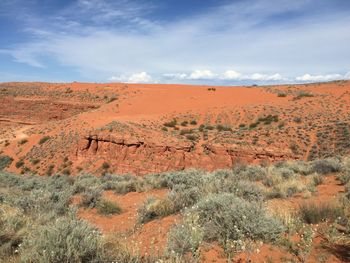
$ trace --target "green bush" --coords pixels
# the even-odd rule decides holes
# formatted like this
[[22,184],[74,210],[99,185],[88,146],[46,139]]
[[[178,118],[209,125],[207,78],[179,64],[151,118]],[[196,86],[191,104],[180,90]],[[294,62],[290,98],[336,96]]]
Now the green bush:
[[123,211],[122,210],[119,205],[114,202],[108,200],[102,199],[97,204],[97,209],[98,213],[102,214],[103,215],[108,215],[119,214]]

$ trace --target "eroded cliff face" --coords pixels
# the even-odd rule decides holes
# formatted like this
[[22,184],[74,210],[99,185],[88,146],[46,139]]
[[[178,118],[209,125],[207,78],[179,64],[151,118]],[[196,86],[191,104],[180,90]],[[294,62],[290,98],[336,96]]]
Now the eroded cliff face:
[[294,158],[289,150],[283,151],[279,149],[269,148],[258,148],[239,145],[218,145],[207,143],[197,143],[188,141],[168,142],[161,141],[157,142],[149,141],[134,137],[126,137],[104,133],[95,133],[83,137],[78,144],[76,151],[77,158],[84,162],[93,162],[97,160],[106,160],[111,166],[112,171],[118,173],[130,173],[138,175],[143,175],[149,173],[163,172],[175,170],[182,170],[188,168],[197,168],[209,170],[232,167],[238,161],[244,161],[250,163],[258,163],[262,161],[273,162]]

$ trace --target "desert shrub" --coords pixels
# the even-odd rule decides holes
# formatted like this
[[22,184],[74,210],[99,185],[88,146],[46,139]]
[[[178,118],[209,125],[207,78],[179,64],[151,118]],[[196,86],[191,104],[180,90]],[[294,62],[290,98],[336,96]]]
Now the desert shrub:
[[116,175],[104,174],[104,175],[100,177],[100,181],[99,183],[104,190],[113,190],[115,193],[120,194],[125,194],[131,192],[141,192],[148,188],[151,189],[151,186],[147,186],[147,182],[141,178],[135,176],[127,175]]
[[279,97],[286,97],[287,95],[287,94],[283,92],[280,92],[276,95]]
[[206,172],[193,169],[190,169],[186,171],[179,171],[166,173],[164,176],[161,180],[161,184],[162,186],[167,188],[172,189],[177,185],[184,185],[189,188],[197,186],[201,184],[206,173]]
[[304,203],[300,205],[299,212],[300,216],[304,222],[308,223],[309,224],[316,224],[320,222],[328,220],[332,221],[338,218],[343,216],[343,211],[340,205],[339,205],[335,203]]
[[138,221],[137,219],[138,224],[144,224],[157,218],[164,217],[173,213],[174,210],[172,202],[168,199],[158,199],[151,197],[150,196],[145,202],[142,207],[138,210]]
[[248,201],[263,201],[265,197],[265,192],[263,188],[256,184],[248,181],[238,181],[235,186],[235,187],[234,191],[230,191],[236,194],[236,196]]
[[51,139],[51,137],[49,136],[45,136],[43,137],[39,140],[39,144],[41,145],[45,143],[47,141]]
[[20,160],[16,162],[15,167],[18,168],[22,167],[24,165],[24,161],[22,160]]
[[284,229],[283,225],[276,219],[268,215],[265,209],[260,204],[253,202],[249,202],[240,198],[239,198],[232,194],[218,194],[208,196],[199,201],[193,209],[199,216],[198,222],[204,227],[204,232],[206,240],[218,240],[225,243],[228,240],[244,240],[248,238],[255,240],[272,241],[277,239]]
[[278,165],[278,167],[284,167],[289,169],[293,171],[296,173],[303,175],[308,175],[314,172],[310,164],[303,161],[298,160],[298,161],[287,162],[283,162]]
[[21,213],[17,211],[10,213],[1,209],[0,212],[0,259],[8,258],[12,255],[16,254],[21,244],[26,233],[25,224],[26,226],[26,220]]
[[256,128],[257,127],[259,123],[257,122],[253,122],[255,123],[251,123],[249,126],[250,129]]
[[23,244],[22,253],[21,257],[23,262],[53,263],[70,262],[98,262],[103,260],[103,253],[101,236],[98,230],[92,227],[84,221],[73,218],[61,218],[45,226],[40,227],[29,236],[25,240]]
[[45,187],[44,189],[35,189],[26,194],[20,198],[16,198],[13,202],[14,206],[19,208],[24,214],[33,215],[37,215],[49,212],[53,213],[52,215],[60,216],[66,214],[69,210],[69,204],[72,193],[69,188],[65,190],[59,191],[54,191],[49,189]]
[[26,139],[22,139],[17,143],[21,145],[22,145],[28,142],[28,140]]
[[339,172],[341,169],[341,161],[335,158],[327,158],[329,159],[317,160],[312,163],[312,170],[317,173],[325,175],[332,173]]
[[192,134],[193,132],[193,130],[191,129],[183,129],[180,131],[180,135]]
[[101,186],[101,182],[99,178],[99,177],[89,174],[82,174],[76,177],[75,178],[74,189],[74,193],[82,193],[86,191],[91,188]]
[[186,135],[186,139],[187,139],[191,141],[193,141],[197,140],[197,136],[196,135],[188,134]]
[[348,182],[345,187],[345,197],[350,200],[350,182]]
[[41,161],[38,159],[32,159],[31,162],[34,166],[35,165],[39,163]]
[[226,126],[219,124],[216,126],[216,128],[219,132],[222,131],[232,131],[232,128],[228,127],[230,126]]
[[291,169],[287,167],[273,167],[271,171],[272,174],[276,174],[282,176],[280,177],[284,179],[284,180],[292,178],[294,175],[294,171]]
[[195,135],[191,134],[187,134],[186,137],[187,140],[192,141],[198,140],[196,139],[199,138]]
[[267,174],[266,168],[256,165],[246,165],[248,166],[243,165],[239,165],[235,167],[234,168],[234,173],[236,173],[237,174],[239,178],[246,180],[254,181],[258,181],[262,180],[266,178]]
[[283,181],[283,179],[281,175],[282,174],[274,173],[270,173],[262,182],[264,186],[271,187],[275,186],[279,184]]
[[93,188],[89,189],[82,194],[81,206],[88,208],[91,208],[96,207],[101,197],[102,193],[102,190],[103,189],[95,187],[97,188]]
[[306,91],[300,91],[295,98],[296,99],[300,99],[306,97],[314,97],[314,95]]
[[97,209],[98,213],[105,215],[121,214],[122,210],[119,205],[114,202],[105,199],[101,199],[97,204]]
[[102,169],[105,170],[106,170],[110,168],[110,164],[108,162],[104,162],[102,165]]
[[107,103],[110,103],[118,99],[116,96],[113,96],[107,99]]
[[346,170],[345,172],[344,170],[344,173],[338,176],[338,178],[343,185],[346,185],[349,181],[350,183],[350,170]]
[[48,176],[50,176],[54,173],[53,172],[55,166],[52,164],[50,165],[49,166],[46,172],[47,177]]
[[178,120],[174,119],[172,121],[164,123],[163,125],[166,127],[175,127],[177,125],[177,121]]
[[287,198],[293,196],[294,194],[307,191],[307,186],[301,181],[300,181],[297,177],[290,180],[284,181],[274,186],[273,186],[272,190],[268,193],[268,197],[271,198]]
[[315,186],[317,186],[323,184],[324,180],[324,177],[321,175],[316,174],[316,175],[313,176],[312,179]]
[[9,157],[11,156],[4,155],[0,155],[0,171],[1,171],[9,166],[10,166],[13,161],[13,158]]
[[187,126],[188,125],[188,121],[183,121],[182,123],[181,121],[181,126]]
[[167,252],[168,254],[177,253],[175,254],[183,255],[188,252],[191,252],[193,256],[197,256],[197,251],[203,240],[204,236],[204,232],[202,227],[198,221],[199,218],[197,214],[193,213],[186,213],[183,218],[182,222],[177,224],[171,228],[169,234],[168,233]]
[[197,121],[195,120],[193,120],[189,123],[192,125],[197,125]]
[[65,175],[70,175],[71,174],[71,170],[68,168],[66,168],[62,170],[62,174]]
[[272,123],[273,122],[278,122],[279,118],[278,119],[278,115],[268,115],[265,117],[260,117],[257,122],[258,123],[262,122],[266,125],[268,125]]
[[193,205],[199,200],[203,193],[200,188],[196,186],[192,187],[189,187],[185,185],[176,185],[168,195],[168,200],[172,203],[173,207],[173,212],[175,212],[179,211],[184,208],[189,207]]

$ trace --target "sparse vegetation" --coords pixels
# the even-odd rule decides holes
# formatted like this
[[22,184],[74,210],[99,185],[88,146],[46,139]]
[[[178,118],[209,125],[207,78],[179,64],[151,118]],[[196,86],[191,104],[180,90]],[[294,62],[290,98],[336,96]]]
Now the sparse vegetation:
[[[87,174],[83,174],[73,177],[65,175],[37,176],[21,176],[1,172],[0,180],[0,258],[17,259],[24,262],[92,262],[117,260],[117,262],[155,262],[159,260],[178,260],[174,262],[190,262],[200,257],[203,245],[213,243],[221,245],[228,257],[242,251],[247,252],[247,248],[260,242],[274,244],[278,243],[300,258],[307,258],[311,250],[316,224],[322,223],[320,233],[327,237],[328,242],[341,243],[339,237],[348,238],[350,187],[345,187],[344,200],[320,203],[301,199],[298,212],[287,216],[278,215],[266,208],[266,200],[270,198],[288,198],[297,193],[309,193],[310,187],[325,183],[324,178],[331,173],[347,174],[347,164],[341,159],[329,158],[310,162],[281,162],[271,166],[246,165],[237,163],[233,169],[210,172],[190,170],[149,175],[142,177],[112,175],[106,174],[98,177]],[[138,210],[136,226],[141,228],[148,222],[175,214],[181,214],[180,220],[170,229],[166,249],[166,254],[153,257],[144,256],[142,260],[139,255],[130,253],[117,242],[110,240],[97,229],[77,217],[77,207],[70,202],[75,195],[81,196],[78,206],[85,211],[95,208],[99,216],[110,216],[124,212],[116,202],[108,199],[102,194],[106,189],[121,194],[132,192],[142,192],[166,187],[169,191],[165,197],[149,197]],[[300,245],[289,239],[289,235],[300,235]],[[339,225],[345,235],[338,232]]]
[[45,136],[43,137],[39,140],[39,144],[41,145],[45,143],[46,142],[52,138],[49,136]]
[[320,204],[312,203],[303,203],[300,207],[300,216],[304,222],[308,223],[309,224],[316,224],[326,220],[331,220],[333,221],[338,218],[344,216],[343,211],[340,205],[332,203],[318,203]]
[[304,91],[300,91],[294,99],[296,100],[307,97],[313,97],[315,96],[311,93]]
[[9,166],[10,166],[13,161],[13,158],[9,157],[11,156],[4,155],[0,155],[0,171],[1,171]]
[[114,202],[104,199],[103,199],[97,203],[97,210],[100,214],[107,215],[119,214],[123,211],[122,210],[119,205]]
[[174,128],[177,124],[177,120],[175,119],[173,119],[173,120],[169,122],[165,122],[163,125],[166,127],[170,127]]
[[17,143],[20,145],[26,144],[28,141],[27,139],[22,139]]

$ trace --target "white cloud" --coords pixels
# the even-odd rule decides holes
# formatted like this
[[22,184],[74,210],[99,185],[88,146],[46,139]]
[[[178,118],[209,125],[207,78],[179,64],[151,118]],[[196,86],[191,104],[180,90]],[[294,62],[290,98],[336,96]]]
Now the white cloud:
[[259,81],[275,81],[284,80],[284,78],[279,74],[278,73],[270,75],[258,73],[255,73],[250,76],[249,75],[246,79],[254,80]]
[[122,75],[118,76],[113,76],[108,79],[111,81],[123,82],[132,83],[150,83],[155,82],[149,74],[145,72],[141,72],[139,73],[135,73],[129,76]]
[[226,80],[240,80],[242,76],[242,74],[236,71],[232,70],[228,70],[226,71],[222,74],[221,79]]
[[343,76],[339,74],[334,74],[320,75],[316,75],[304,74],[304,75],[297,77],[296,78],[297,81],[307,82],[312,81],[316,82],[321,81],[325,81],[338,80],[343,78],[347,75]]
[[163,74],[164,77],[172,79],[181,80],[214,80],[235,81],[239,81],[243,80],[252,81],[262,81],[260,82],[269,81],[276,81],[287,80],[286,78],[282,77],[279,73],[271,74],[253,73],[255,74],[244,74],[240,72],[233,70],[226,70],[225,72],[218,74],[213,72],[209,70],[196,70],[189,74],[183,73],[179,73]]
[[187,79],[194,80],[206,80],[213,79],[217,76],[212,71],[208,70],[194,70],[187,78]]

